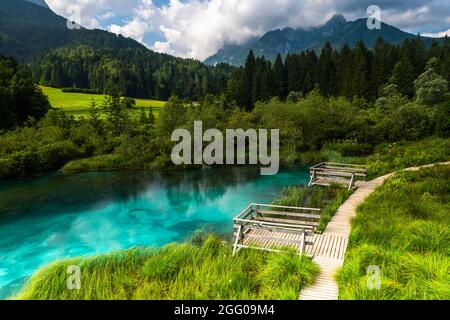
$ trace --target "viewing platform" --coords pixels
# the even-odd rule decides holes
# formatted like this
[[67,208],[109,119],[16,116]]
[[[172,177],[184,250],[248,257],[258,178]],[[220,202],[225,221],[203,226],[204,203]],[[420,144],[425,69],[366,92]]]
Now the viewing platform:
[[334,184],[340,185],[348,187],[348,190],[355,188],[356,182],[359,181],[365,181],[367,174],[367,170],[365,166],[360,165],[346,164],[326,162],[322,162],[310,168],[310,181],[308,185],[310,187],[315,185],[326,186],[330,186]]
[[301,254],[306,254],[311,253],[316,229],[319,225],[321,214],[321,209],[269,205],[263,204],[250,204],[246,209],[233,219],[234,225],[234,234],[235,238],[233,255],[242,248],[247,248],[275,252],[281,252],[283,247],[293,248]]

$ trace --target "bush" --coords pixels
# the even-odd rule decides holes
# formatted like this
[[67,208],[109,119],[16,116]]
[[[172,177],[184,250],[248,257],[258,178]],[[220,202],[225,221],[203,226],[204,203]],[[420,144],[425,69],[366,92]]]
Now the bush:
[[367,143],[359,143],[354,140],[342,140],[344,141],[326,143],[324,146],[324,150],[331,150],[339,152],[343,156],[347,157],[358,156],[364,156],[368,155],[372,153],[374,148],[373,146]]
[[69,88],[62,88],[62,92],[71,93],[75,93],[92,94],[101,94],[105,93],[101,90],[85,88],[67,87]]

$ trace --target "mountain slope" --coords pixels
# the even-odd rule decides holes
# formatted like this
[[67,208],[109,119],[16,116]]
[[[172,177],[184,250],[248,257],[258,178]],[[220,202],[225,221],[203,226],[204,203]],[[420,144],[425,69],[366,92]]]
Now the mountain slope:
[[23,0],[0,0],[0,53],[11,56],[20,61],[23,61],[31,57],[40,55],[45,53],[52,49],[76,43],[94,45],[99,47],[118,48],[144,48],[141,44],[134,40],[115,35],[105,31],[99,30],[76,29],[72,30],[68,29],[66,19],[57,15],[47,7]]
[[[206,64],[213,65],[217,63],[229,63],[235,65],[243,65],[250,49],[253,49],[256,56],[264,56],[270,60],[274,61],[278,53],[284,55],[289,53],[293,53],[308,49],[320,50],[327,41],[331,43],[334,47],[339,48],[346,44],[353,46],[359,41],[363,41],[367,47],[373,47],[378,37],[383,38],[386,42],[394,44],[399,44],[406,39],[415,37],[415,35],[410,34],[382,22],[381,29],[369,30],[366,24],[367,19],[359,19],[355,21],[347,22],[343,15],[335,15],[324,25],[320,27],[308,29],[298,29],[286,28],[282,30],[277,30],[271,31],[259,38],[255,38],[242,45],[227,45],[221,49],[214,55],[205,60]],[[425,39],[427,42],[432,40]]]
[[45,1],[46,0],[26,0],[28,1],[36,4],[43,7],[48,8],[49,8]]
[[0,0],[0,54],[11,56],[29,68],[38,83],[56,87],[74,87],[84,89],[94,89],[105,92],[111,92],[138,98],[153,98],[165,100],[171,95],[177,95],[181,98],[192,100],[200,99],[207,93],[216,93],[224,91],[219,86],[223,87],[228,76],[234,70],[229,66],[208,67],[196,60],[177,58],[169,55],[154,52],[132,39],[101,30],[77,29],[68,29],[66,19],[57,15],[48,8],[23,0]]

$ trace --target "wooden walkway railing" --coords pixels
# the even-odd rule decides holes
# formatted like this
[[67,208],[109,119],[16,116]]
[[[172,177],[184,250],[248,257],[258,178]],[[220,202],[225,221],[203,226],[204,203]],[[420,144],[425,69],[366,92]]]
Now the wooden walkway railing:
[[269,205],[263,204],[250,204],[246,209],[233,219],[235,232],[234,231],[235,239],[233,253],[234,256],[239,249],[246,248],[277,252],[281,252],[283,247],[290,247],[298,250],[299,254],[304,254],[307,246],[313,245],[312,241],[307,241],[307,237],[311,237],[318,226],[321,215],[321,209]]
[[347,185],[349,190],[353,189],[355,187],[355,183],[359,180],[365,181],[367,173],[366,167],[361,165],[346,164],[326,162],[322,162],[310,168],[310,178],[309,187],[316,185],[326,186],[330,186],[334,183],[338,184]]

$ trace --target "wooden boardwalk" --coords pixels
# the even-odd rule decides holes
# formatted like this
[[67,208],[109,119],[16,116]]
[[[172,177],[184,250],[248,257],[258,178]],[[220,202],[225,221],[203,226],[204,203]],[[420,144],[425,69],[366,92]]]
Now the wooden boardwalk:
[[[357,182],[357,189],[338,210],[328,225],[326,231],[321,235],[316,235],[314,241],[314,247],[306,253],[312,253],[313,260],[320,268],[320,272],[316,279],[314,284],[302,290],[299,299],[302,300],[337,300],[339,295],[339,290],[338,285],[334,277],[337,271],[343,264],[346,250],[351,229],[351,221],[356,215],[356,209],[361,204],[379,187],[390,177],[396,173],[392,173],[367,182]],[[404,171],[416,171],[423,168],[435,166],[436,164],[405,169]],[[450,162],[445,162],[440,165],[450,165]]]
[[321,235],[317,235],[312,250],[313,261],[320,267],[320,272],[313,285],[302,290],[299,300],[337,300],[339,293],[338,285],[334,278],[335,273],[343,264],[346,250],[351,229],[351,220],[356,214],[356,208],[391,175],[387,175],[368,182],[357,182],[358,188],[338,210],[328,225],[326,231]]

